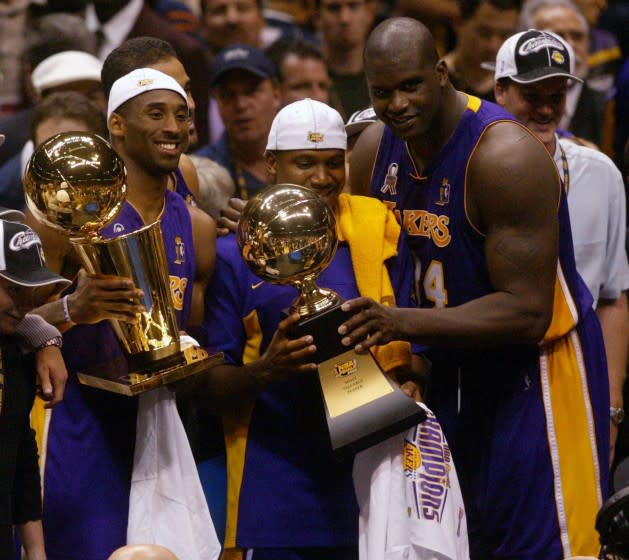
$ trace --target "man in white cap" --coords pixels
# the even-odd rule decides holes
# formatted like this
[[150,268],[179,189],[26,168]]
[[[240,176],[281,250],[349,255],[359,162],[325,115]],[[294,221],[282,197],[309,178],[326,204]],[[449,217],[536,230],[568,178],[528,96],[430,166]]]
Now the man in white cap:
[[[71,327],[64,335],[67,362],[70,375],[64,405],[55,411],[48,431],[44,495],[44,525],[49,560],[64,559],[106,558],[117,548],[129,542],[138,542],[138,520],[134,513],[134,486],[130,485],[140,453],[134,457],[134,449],[145,450],[143,437],[155,435],[138,427],[139,448],[136,443],[136,418],[139,425],[146,417],[145,394],[140,401],[80,386],[74,374],[94,364],[103,363],[113,356],[122,354],[109,323],[72,325],[73,317],[68,306],[64,311],[66,323]],[[213,268],[215,227],[212,219],[200,210],[187,204],[182,197],[167,188],[170,174],[177,166],[188,139],[189,117],[186,93],[172,77],[151,68],[133,70],[114,82],[109,96],[108,125],[113,146],[124,162],[127,172],[127,200],[121,211],[101,233],[106,237],[125,235],[160,219],[167,261],[172,302],[180,329],[184,330],[195,321],[194,312],[202,314],[204,290]],[[168,546],[181,557],[213,559],[217,552],[189,537],[190,525],[183,516],[179,520],[154,505],[154,515],[161,515],[162,523],[151,524],[150,515],[140,520],[149,534],[141,534],[152,542]],[[181,447],[170,461],[192,458],[185,435]],[[207,506],[202,498],[207,520],[204,531],[209,543],[213,534]],[[184,495],[175,495],[169,503],[174,507],[189,505]],[[202,493],[195,468],[190,483]],[[171,434],[184,434],[180,419]],[[152,493],[144,502],[152,507],[155,503]],[[170,481],[167,490],[177,493],[177,486]],[[155,476],[164,474],[154,464]],[[156,480],[147,474],[144,482]],[[142,306],[134,306],[136,314]]]
[[[41,494],[36,443],[28,420],[37,386],[38,393],[49,401],[48,406],[54,406],[61,398],[67,373],[59,349],[62,343],[60,332],[37,316],[28,314],[40,299],[40,287],[53,285],[59,289],[70,282],[46,269],[39,237],[23,223],[8,221],[4,218],[15,218],[16,213],[0,207],[0,273],[0,440],[3,444],[0,459],[0,558],[10,558],[14,556],[13,526],[17,527],[28,558],[45,558],[41,519]],[[37,351],[36,362],[34,358],[33,350]],[[51,388],[50,378],[55,382]]]
[[[629,313],[626,292],[629,287],[629,268],[625,251],[626,213],[625,191],[622,176],[612,161],[599,151],[583,146],[557,135],[557,129],[563,117],[570,80],[583,81],[574,73],[575,57],[570,44],[559,35],[548,31],[529,30],[514,35],[503,43],[497,55],[495,91],[497,103],[507,109],[540,138],[557,165],[567,196],[577,269],[591,292],[604,337],[610,386],[610,459],[612,459],[618,427],[624,417],[623,389],[627,364],[627,341],[629,337]],[[527,43],[535,42],[537,49],[530,49],[523,57],[520,53]],[[550,45],[552,55],[546,57]]]
[[[210,370],[207,397],[223,415],[228,458],[228,505],[225,550],[247,551],[247,558],[277,560],[319,558],[337,560],[358,558],[358,510],[352,482],[352,463],[333,456],[321,408],[321,398],[312,363],[317,341],[308,336],[292,340],[287,333],[300,316],[294,315],[282,320],[281,309],[289,307],[296,294],[293,288],[263,282],[249,270],[240,254],[234,234],[217,239],[217,268],[206,294],[206,316],[203,326],[210,346],[224,352],[226,363]],[[318,285],[335,290],[343,299],[366,293],[388,304],[410,305],[412,264],[393,215],[378,200],[341,194],[345,179],[345,155],[347,140],[343,120],[337,111],[318,101],[307,99],[286,106],[274,117],[265,152],[268,171],[274,183],[296,183],[316,190],[335,211],[340,244],[331,262],[318,278]],[[408,343],[395,344],[377,354],[383,369],[394,375],[399,371],[409,374],[411,355]],[[399,379],[409,391],[413,384],[405,378]]]

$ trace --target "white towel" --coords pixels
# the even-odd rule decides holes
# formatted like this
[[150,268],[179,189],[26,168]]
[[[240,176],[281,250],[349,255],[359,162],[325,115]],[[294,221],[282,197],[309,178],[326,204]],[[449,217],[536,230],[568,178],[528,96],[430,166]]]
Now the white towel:
[[359,528],[359,560],[469,560],[468,540],[464,507],[457,476],[445,438],[435,417],[427,407],[420,405],[427,411],[427,421],[357,454],[355,458],[353,475],[355,489],[360,509]]
[[137,420],[137,429],[133,471],[131,486],[127,540],[128,544],[158,544],[171,550],[182,560],[215,560],[220,556],[221,548],[212,521],[189,443],[176,407],[175,394],[165,386],[140,395]]

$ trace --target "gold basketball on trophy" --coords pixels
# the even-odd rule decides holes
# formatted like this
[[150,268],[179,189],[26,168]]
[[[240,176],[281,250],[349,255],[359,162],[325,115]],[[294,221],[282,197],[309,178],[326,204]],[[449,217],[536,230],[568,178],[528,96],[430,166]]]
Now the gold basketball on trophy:
[[299,297],[291,306],[291,311],[298,311],[302,316],[311,315],[338,304],[340,299],[334,291],[316,286],[315,279],[320,272],[325,269],[333,257],[337,247],[336,221],[333,211],[315,191],[305,187],[289,184],[279,184],[268,187],[250,199],[242,212],[238,227],[238,241],[242,256],[252,271],[258,276],[272,283],[294,285],[299,291]]
[[26,168],[24,183],[27,205],[37,220],[74,238],[90,238],[114,219],[121,209],[126,197],[126,171],[122,161],[106,140],[97,135],[77,132],[68,132],[55,135],[46,141],[35,151]]

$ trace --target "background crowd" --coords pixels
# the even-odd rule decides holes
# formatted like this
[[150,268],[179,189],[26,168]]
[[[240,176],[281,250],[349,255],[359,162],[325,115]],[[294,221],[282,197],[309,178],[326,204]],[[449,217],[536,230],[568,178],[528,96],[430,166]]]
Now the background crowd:
[[[117,138],[109,125],[108,99],[115,81],[137,68],[153,68],[171,77],[178,85],[168,87],[182,105],[182,89],[189,112],[185,125],[189,139],[176,166],[158,177],[140,166],[141,157],[127,139],[118,139],[118,150],[126,155],[138,193],[154,180],[160,206],[141,196],[132,203],[155,218],[162,209],[162,189],[179,192],[194,209],[190,239],[199,266],[186,272],[196,295],[182,307],[191,332],[203,346],[210,342],[202,325],[203,296],[214,266],[214,228],[219,239],[233,229],[243,203],[277,178],[276,163],[269,163],[269,137],[275,117],[286,105],[309,98],[334,108],[346,124],[348,156],[362,131],[377,120],[365,70],[365,49],[370,31],[392,17],[405,16],[422,22],[431,31],[437,53],[446,63],[450,81],[457,90],[501,105],[541,139],[556,164],[568,195],[577,267],[591,292],[602,331],[609,372],[611,416],[611,471],[629,455],[629,432],[623,420],[629,333],[629,271],[626,254],[626,190],[629,185],[629,1],[617,0],[81,0],[3,0],[0,7],[0,132],[7,137],[0,147],[0,206],[24,211],[23,172],[33,151],[55,133],[76,130]],[[220,542],[225,538],[228,492],[224,431],[225,413],[188,393],[177,402]],[[570,46],[570,67],[554,91],[544,79],[545,88],[511,94],[508,82],[501,81],[499,49],[513,34],[531,29],[552,30]],[[70,299],[53,301],[42,315],[62,332],[69,316],[80,328],[109,317],[103,310],[87,305],[95,292],[64,240],[40,231],[48,268],[69,279],[79,275]],[[74,541],[56,542],[67,520],[49,513],[49,558],[67,560],[51,550],[72,550]],[[43,506],[58,509],[71,493],[88,492],[93,478],[69,492],[70,476]],[[333,182],[345,194],[357,190],[350,185],[349,156]],[[111,433],[135,419],[135,406],[126,403]],[[134,447],[134,430],[116,444],[116,455],[123,458]],[[70,389],[67,422],[75,425],[83,403],[74,403]],[[236,274],[234,284],[224,278],[209,285],[229,291],[244,276]],[[80,330],[64,344],[80,346]],[[212,300],[227,301],[230,297],[212,292]],[[198,226],[212,242],[200,243]],[[70,357],[63,349],[70,370],[78,368]],[[254,514],[264,518],[264,505],[258,504]],[[55,437],[43,419],[45,437]],[[56,467],[61,478],[66,467],[61,462]],[[233,547],[236,539],[228,530],[227,540]],[[358,515],[354,503],[346,516]],[[45,457],[55,468],[55,454]],[[351,470],[344,466],[344,477],[351,478]],[[101,429],[95,438],[109,439]],[[170,139],[179,143],[181,130]],[[86,524],[81,531],[98,530]],[[228,324],[222,316],[212,320]]]

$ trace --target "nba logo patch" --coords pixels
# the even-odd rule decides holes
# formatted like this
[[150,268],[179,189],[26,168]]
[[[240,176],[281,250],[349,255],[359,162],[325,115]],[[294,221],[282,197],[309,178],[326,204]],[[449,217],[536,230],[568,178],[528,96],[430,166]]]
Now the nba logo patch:
[[439,191],[439,200],[435,204],[439,206],[444,206],[449,204],[450,198],[451,185],[450,185],[447,176],[442,179],[441,185]]
[[392,195],[397,195],[396,187],[397,183],[398,163],[392,163],[388,168],[386,177],[382,186],[380,190],[383,194],[388,192]]
[[175,236],[175,264],[182,264],[185,260],[185,246],[183,241],[180,236]]

